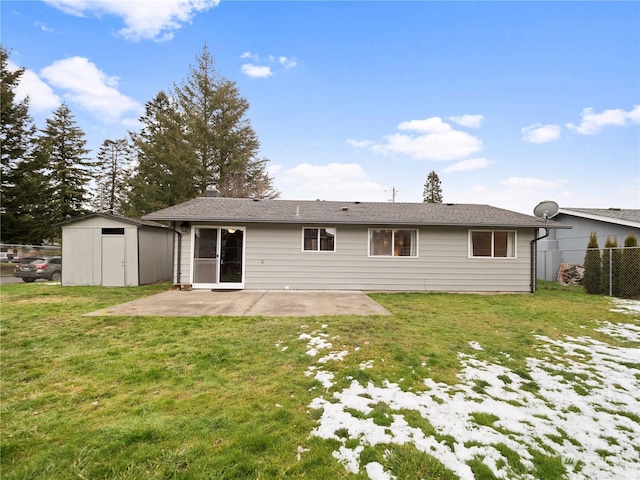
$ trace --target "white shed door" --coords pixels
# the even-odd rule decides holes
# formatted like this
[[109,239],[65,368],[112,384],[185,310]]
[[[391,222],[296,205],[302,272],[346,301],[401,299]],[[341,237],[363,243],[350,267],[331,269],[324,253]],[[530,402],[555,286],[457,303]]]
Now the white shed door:
[[125,286],[125,240],[124,235],[102,235],[102,286]]

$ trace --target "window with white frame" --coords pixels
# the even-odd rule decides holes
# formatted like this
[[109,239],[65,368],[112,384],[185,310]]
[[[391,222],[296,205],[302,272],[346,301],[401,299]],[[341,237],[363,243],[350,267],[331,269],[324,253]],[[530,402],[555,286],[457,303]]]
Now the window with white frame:
[[516,258],[516,231],[486,230],[471,230],[469,233],[469,256],[473,258]]
[[303,228],[303,251],[335,251],[336,228]]
[[411,229],[369,229],[369,256],[402,256],[417,257],[417,230]]

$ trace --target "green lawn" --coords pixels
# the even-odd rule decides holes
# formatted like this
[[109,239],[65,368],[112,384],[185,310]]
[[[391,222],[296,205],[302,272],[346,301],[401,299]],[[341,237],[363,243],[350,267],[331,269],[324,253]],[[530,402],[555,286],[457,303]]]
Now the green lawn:
[[[384,466],[385,473],[401,479],[422,478],[428,479],[459,478],[436,453],[438,448],[451,451],[456,440],[418,412],[380,400],[369,411],[346,408],[352,417],[389,430],[400,413],[409,424],[439,442],[430,454],[417,443],[362,445],[346,425],[327,438],[316,431],[344,389],[370,385],[371,390],[357,398],[373,399],[389,381],[402,393],[418,396],[432,393],[431,401],[443,402],[441,395],[461,394],[467,398],[491,391],[492,380],[474,379],[473,390],[466,391],[460,376],[470,358],[499,370],[505,391],[527,391],[528,399],[554,403],[543,396],[544,385],[533,375],[531,359],[546,359],[552,350],[562,358],[556,367],[564,382],[588,398],[597,388],[569,363],[580,357],[588,364],[594,353],[563,352],[554,344],[546,350],[540,345],[584,336],[618,349],[639,349],[640,340],[624,340],[601,331],[602,324],[640,324],[638,317],[612,312],[610,298],[584,295],[581,290],[542,286],[534,295],[371,294],[394,315],[373,317],[346,316],[309,318],[213,317],[183,318],[151,317],[86,317],[82,314],[167,289],[166,285],[129,288],[69,287],[36,282],[1,287],[1,479],[280,479],[392,478],[364,471],[368,460]],[[502,454],[496,467],[479,451],[466,462],[478,479],[494,478],[495,468],[511,472],[511,479],[528,473],[539,479],[560,478],[568,472],[577,477],[590,466],[588,460],[563,457],[540,441],[541,449],[528,446],[525,460],[517,451],[511,439],[491,447]],[[487,413],[479,409],[469,416],[478,427],[502,434],[501,412]],[[640,432],[640,415],[620,405],[611,415],[622,418],[619,428],[630,435]],[[593,453],[606,459],[626,446],[612,433],[607,438],[612,446]],[[338,452],[359,452],[359,473],[350,473]],[[581,443],[575,435],[560,429],[548,438],[560,443]],[[640,356],[638,362],[623,362],[631,372],[636,393],[640,387]],[[312,340],[331,342],[330,347],[316,343],[318,355],[308,355]],[[321,383],[320,370],[333,380],[328,388]],[[640,465],[640,449],[636,442],[634,465]],[[324,402],[324,408],[312,407],[313,402]],[[331,352],[342,354],[320,359]]]

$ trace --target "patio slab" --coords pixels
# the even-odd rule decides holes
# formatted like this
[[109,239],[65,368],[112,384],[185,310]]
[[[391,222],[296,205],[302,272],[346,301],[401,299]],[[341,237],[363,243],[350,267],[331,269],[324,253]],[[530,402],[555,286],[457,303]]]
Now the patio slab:
[[262,290],[222,291],[196,290],[188,291],[171,290],[86,314],[88,316],[241,316],[290,316],[375,315],[391,315],[389,311],[360,291]]

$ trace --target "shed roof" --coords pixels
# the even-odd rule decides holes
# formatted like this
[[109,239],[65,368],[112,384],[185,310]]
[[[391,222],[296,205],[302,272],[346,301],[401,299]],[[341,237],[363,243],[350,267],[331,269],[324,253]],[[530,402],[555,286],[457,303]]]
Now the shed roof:
[[397,203],[383,202],[296,201],[292,200],[267,200],[213,197],[199,197],[192,200],[142,216],[145,220],[168,221],[255,223],[321,224],[412,225],[430,225],[502,227],[508,228],[523,227],[572,228],[554,221],[543,221],[535,217],[486,205],[465,204]]
[[629,209],[611,208],[605,209],[583,208],[563,208],[559,210],[560,214],[568,215],[610,223],[638,228],[640,228],[640,209]]
[[95,217],[100,217],[122,222],[140,227],[141,226],[157,228],[167,228],[166,226],[154,221],[131,218],[116,214],[95,212],[85,215],[71,218],[55,224],[55,226],[61,226]]

